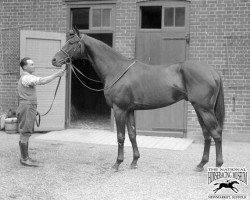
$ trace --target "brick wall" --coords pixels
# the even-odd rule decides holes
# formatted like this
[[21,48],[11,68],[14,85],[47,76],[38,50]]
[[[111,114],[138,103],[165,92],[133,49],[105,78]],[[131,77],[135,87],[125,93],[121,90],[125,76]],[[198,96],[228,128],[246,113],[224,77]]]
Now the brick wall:
[[[3,55],[2,40],[2,35],[0,32],[0,48],[1,46],[0,51],[0,73],[3,72]],[[4,87],[3,86],[2,75],[0,75],[0,104],[2,101],[1,97],[5,95],[3,91],[2,91]],[[3,11],[3,4],[1,0],[0,5],[0,13],[4,12]],[[0,28],[2,28],[2,21],[0,17]],[[2,113],[2,109],[3,109],[1,105],[0,106],[0,114]]]
[[[233,133],[249,133],[250,127],[250,86],[249,88],[250,74],[249,64],[250,58],[250,2],[246,0],[191,0],[190,27],[190,32],[191,38],[189,55],[189,59],[202,60],[214,66],[222,76],[224,84],[225,97],[226,115],[225,128],[224,132],[229,135]],[[197,118],[191,105],[189,103],[188,116],[188,129],[189,133],[200,133],[201,130],[198,124]]]
[[[250,2],[246,0],[191,0],[190,7],[190,41],[189,58],[191,59],[204,61],[214,66],[222,76],[225,88],[225,102],[226,110],[225,133],[229,135],[234,133],[248,133],[250,128],[250,93],[249,88],[250,72],[249,68],[250,56]],[[58,32],[66,32],[66,6],[62,0],[39,0],[35,1],[27,0],[2,0],[0,3],[1,8],[0,17],[0,24],[2,28],[15,26],[32,25],[24,29]],[[19,75],[15,73],[18,68],[19,56],[19,38],[18,31],[14,30],[10,30],[1,32],[0,44],[4,43],[0,49],[0,112],[9,108],[17,106],[16,86]],[[136,3],[141,0],[117,0],[116,6],[115,31],[115,41],[114,45],[115,49],[128,57],[135,57],[136,16]],[[196,134],[200,134],[201,130],[192,106],[189,103],[188,110],[188,135]],[[11,38],[10,48],[6,42],[6,38]],[[13,74],[2,74],[6,72],[13,72]]]
[[136,5],[135,0],[125,0],[123,1],[119,1],[117,2],[116,11],[117,14],[115,24],[116,22],[115,37],[115,46],[116,50],[120,52],[124,55],[129,58],[134,58],[135,56],[135,46],[136,26]]
[[[19,48],[19,32],[21,29],[36,30],[56,32],[66,32],[66,7],[61,0],[35,0],[37,1],[29,0],[1,0],[0,7],[0,25],[1,29],[0,34],[0,42],[1,46],[0,51],[0,113],[5,112],[10,108],[16,109],[17,105],[17,93],[16,89],[20,71],[19,66],[20,55]],[[16,27],[12,29],[4,29],[12,27]]]

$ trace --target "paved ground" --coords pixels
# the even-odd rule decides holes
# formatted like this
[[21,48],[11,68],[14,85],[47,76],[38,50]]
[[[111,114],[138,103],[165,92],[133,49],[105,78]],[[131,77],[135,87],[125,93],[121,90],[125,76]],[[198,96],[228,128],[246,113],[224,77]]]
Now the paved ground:
[[[49,133],[36,137],[36,139],[47,140],[68,141],[72,142],[76,142],[92,144],[96,144],[113,145],[117,146],[117,140],[116,133],[107,130],[93,129],[66,129],[68,130],[56,131],[52,131]],[[157,137],[147,136],[137,135],[137,142],[139,147],[152,148],[162,149],[179,150],[184,150],[188,148],[193,141],[192,139],[168,137]],[[124,146],[131,146],[131,143],[129,139],[126,139]]]
[[[110,168],[116,159],[117,151],[117,146],[94,144],[86,144],[74,142],[50,141],[34,139],[40,135],[36,134],[31,138],[30,146],[31,148],[30,152],[31,156],[38,159],[41,163],[41,167],[35,168],[22,167],[19,163],[18,135],[12,135],[0,132],[1,145],[0,146],[0,156],[1,160],[0,171],[0,199],[9,199],[40,200],[38,199],[62,200],[66,199],[111,200],[115,199],[122,200],[177,200],[186,199],[199,200],[208,199],[208,195],[214,187],[207,184],[207,171],[199,173],[193,171],[194,166],[200,161],[203,148],[203,144],[198,143],[194,143],[184,151],[177,151],[161,149],[140,148],[141,157],[139,161],[137,170],[130,170],[129,166],[132,159],[132,152],[131,147],[125,147],[125,161],[121,166],[119,172],[115,172]],[[250,172],[250,162],[249,157],[250,143],[224,142],[223,146],[225,167],[246,167]],[[215,163],[214,145],[211,150],[211,157],[207,167],[213,167]],[[250,191],[249,186],[239,185],[240,193],[246,193]],[[224,192],[233,193],[224,188]]]

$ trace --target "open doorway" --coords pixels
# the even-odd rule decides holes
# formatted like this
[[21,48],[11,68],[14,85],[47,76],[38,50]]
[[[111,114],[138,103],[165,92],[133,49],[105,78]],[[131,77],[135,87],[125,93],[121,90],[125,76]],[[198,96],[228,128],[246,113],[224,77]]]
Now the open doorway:
[[[70,116],[71,114],[70,126],[73,128],[86,128],[97,129],[110,130],[111,124],[111,111],[110,107],[106,103],[106,101],[103,92],[98,92],[90,90],[82,85],[78,79],[72,73],[71,80],[71,105]],[[100,80],[93,68],[91,64],[88,60],[79,60],[72,63],[84,74],[91,79]],[[112,47],[113,43],[113,33],[89,33],[88,35],[101,41]],[[103,88],[103,84],[101,83],[91,81],[86,79],[80,75],[82,81],[87,85],[92,88],[99,89]]]

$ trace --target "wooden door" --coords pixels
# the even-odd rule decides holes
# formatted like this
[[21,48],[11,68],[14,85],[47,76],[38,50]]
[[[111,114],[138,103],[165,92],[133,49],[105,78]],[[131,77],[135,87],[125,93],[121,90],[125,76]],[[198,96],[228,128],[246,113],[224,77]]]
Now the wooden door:
[[[20,32],[20,57],[30,57],[34,62],[36,66],[36,70],[34,75],[42,77],[50,75],[60,69],[52,66],[51,61],[55,53],[62,47],[65,42],[65,34],[61,33],[56,33],[36,31],[24,31],[24,30]],[[51,110],[47,115],[41,118],[41,122],[40,127],[35,127],[35,131],[43,131],[60,130],[64,129],[65,125],[65,76],[63,76],[59,87],[55,101]],[[43,115],[49,108],[52,102],[55,90],[57,85],[58,79],[57,79],[45,85],[41,85],[37,86],[37,90],[38,106],[37,110]]]
[[[185,3],[181,4],[178,2],[170,1],[172,2],[165,2],[161,4],[158,2],[144,4],[138,6],[139,19],[141,19],[142,10],[139,9],[142,6],[151,12],[155,8],[161,7],[162,14],[160,27],[152,29],[148,28],[144,30],[140,25],[140,21],[138,24],[138,28],[136,40],[136,58],[141,61],[151,65],[164,64],[170,64],[186,61],[187,53],[188,24],[187,19],[185,21],[185,27],[165,27],[164,20],[165,9],[178,7],[185,8],[185,17],[187,18],[188,14],[188,5]],[[136,111],[136,120],[137,132],[148,135],[159,135],[179,137],[186,137],[187,106],[186,102],[184,100],[167,107],[153,110],[143,111]],[[150,6],[155,6],[151,11]]]

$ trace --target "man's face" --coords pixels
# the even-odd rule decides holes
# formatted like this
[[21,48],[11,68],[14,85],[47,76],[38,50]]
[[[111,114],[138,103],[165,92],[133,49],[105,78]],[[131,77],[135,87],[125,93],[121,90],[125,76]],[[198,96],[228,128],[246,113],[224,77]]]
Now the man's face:
[[35,73],[35,66],[33,60],[27,60],[27,65],[24,66],[24,70],[32,74],[34,71]]

